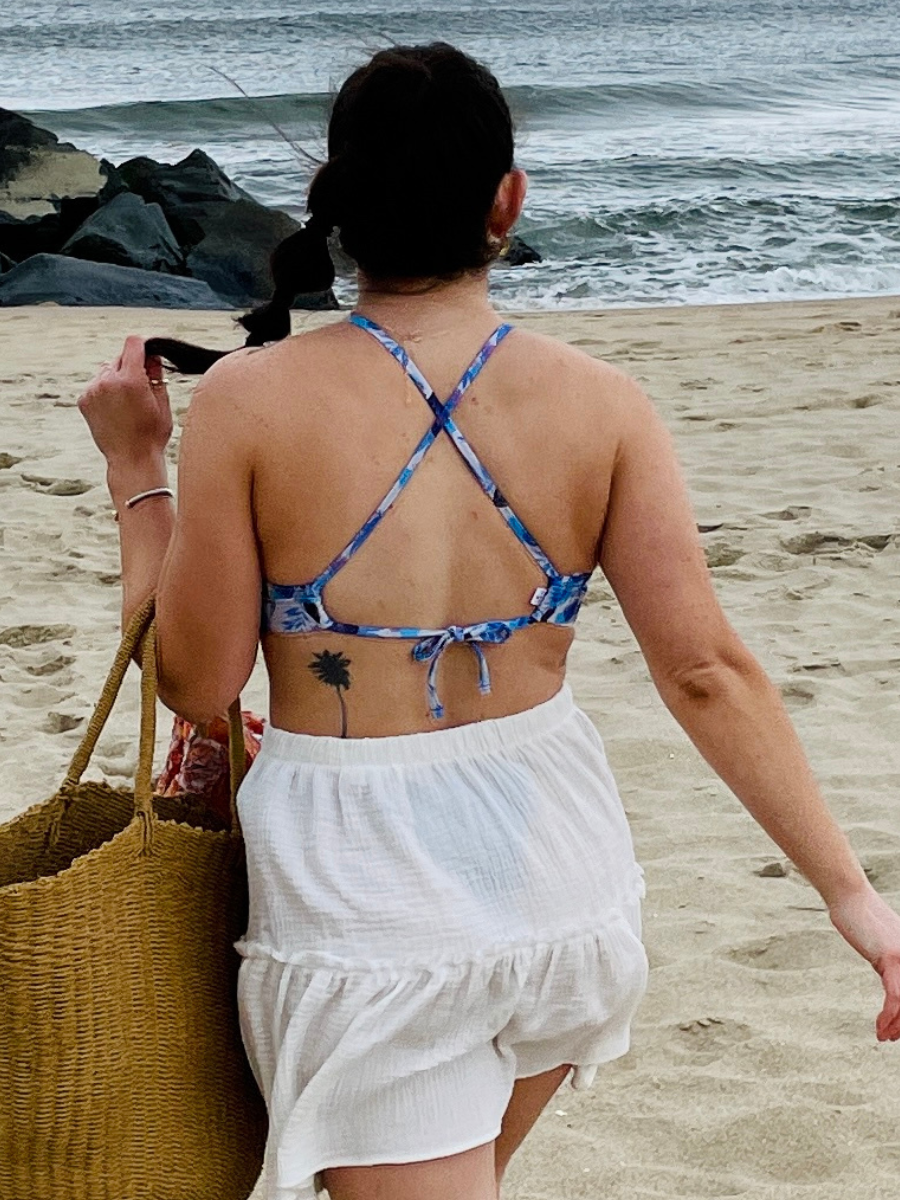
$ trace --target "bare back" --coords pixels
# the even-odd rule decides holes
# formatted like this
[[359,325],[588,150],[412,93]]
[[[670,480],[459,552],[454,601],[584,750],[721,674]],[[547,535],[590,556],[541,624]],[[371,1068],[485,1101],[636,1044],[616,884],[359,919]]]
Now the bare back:
[[[364,524],[433,420],[432,412],[398,365],[361,331],[341,322],[245,358],[260,438],[255,455],[253,505],[263,576],[269,582],[292,585],[315,577]],[[587,572],[596,564],[616,446],[615,422],[604,421],[596,364],[566,346],[514,329],[457,408],[455,420],[515,509],[560,572]],[[532,595],[546,580],[483,492],[447,436],[439,436],[415,475],[376,531],[324,590],[329,612],[340,622],[430,627],[512,617],[528,612]],[[272,723],[288,730],[318,734],[339,734],[343,707],[349,736],[378,736],[464,723],[519,711],[551,697],[561,686],[572,633],[568,627],[537,625],[517,631],[506,644],[487,647],[492,687],[488,696],[477,691],[477,662],[467,646],[452,646],[441,660],[440,684],[446,717],[436,724],[425,701],[425,667],[411,658],[409,643],[326,632],[267,635],[263,645],[270,674]],[[449,337],[405,346],[441,398],[447,396],[493,326],[478,321]],[[314,668],[325,651],[346,663],[339,698]]]

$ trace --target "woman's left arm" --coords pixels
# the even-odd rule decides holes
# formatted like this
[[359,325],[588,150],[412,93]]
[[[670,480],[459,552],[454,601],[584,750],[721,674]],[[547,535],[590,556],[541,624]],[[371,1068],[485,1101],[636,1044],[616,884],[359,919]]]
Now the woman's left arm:
[[166,484],[165,448],[171,434],[172,423],[159,360],[145,360],[143,340],[129,337],[120,360],[103,368],[78,403],[106,460],[108,484],[119,518],[122,563],[124,623],[148,596],[156,591],[160,696],[168,706],[195,723],[205,723],[224,711],[238,694],[252,671],[258,643],[261,581],[252,510],[254,426],[243,398],[241,363],[227,361],[207,374],[196,389],[185,422],[179,457],[177,514],[167,498],[157,495],[128,508],[127,499]]

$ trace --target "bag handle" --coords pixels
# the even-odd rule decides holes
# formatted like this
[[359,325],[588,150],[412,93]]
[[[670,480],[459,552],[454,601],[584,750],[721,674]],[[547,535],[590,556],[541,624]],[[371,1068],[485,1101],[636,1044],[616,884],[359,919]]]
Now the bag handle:
[[[133,615],[127,626],[85,733],[72,759],[61,789],[74,788],[82,778],[119,694],[133,656],[140,650],[142,675],[141,679],[139,751],[134,790],[134,814],[143,821],[148,834],[154,821],[152,765],[155,746],[158,675],[156,655],[155,599],[151,596]],[[232,833],[240,834],[236,798],[246,767],[243,726],[239,698],[230,707],[228,713],[229,743],[230,803]]]

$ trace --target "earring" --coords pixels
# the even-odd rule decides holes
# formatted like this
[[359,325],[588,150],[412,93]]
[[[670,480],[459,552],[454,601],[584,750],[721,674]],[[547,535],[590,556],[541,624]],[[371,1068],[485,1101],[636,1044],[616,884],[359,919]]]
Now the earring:
[[510,247],[510,237],[509,232],[502,235],[491,233],[486,237],[491,250],[497,258],[504,258],[508,254]]

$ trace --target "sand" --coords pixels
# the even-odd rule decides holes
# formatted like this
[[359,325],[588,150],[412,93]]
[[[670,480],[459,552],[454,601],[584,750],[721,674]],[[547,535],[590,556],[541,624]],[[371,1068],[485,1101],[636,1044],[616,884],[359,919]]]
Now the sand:
[[[602,579],[594,581],[571,659],[570,683],[604,735],[648,876],[645,933],[653,973],[628,1057],[602,1071],[592,1093],[559,1092],[510,1170],[504,1200],[577,1200],[743,1196],[769,1200],[894,1200],[900,1192],[900,1046],[878,1046],[872,1029],[880,994],[879,980],[831,930],[823,905],[703,763],[656,697],[640,655]],[[634,373],[651,392],[676,439],[701,524],[716,587],[734,624],[782,689],[828,797],[880,890],[900,904],[900,606],[900,297],[832,302],[528,315],[521,323],[555,334]],[[180,334],[228,347],[236,341],[228,315],[42,308],[0,311],[0,736],[5,770],[0,819],[47,795],[64,774],[113,650],[119,602],[117,538],[104,486],[103,467],[74,403],[97,361],[115,356],[126,332]],[[93,769],[119,784],[134,770],[136,689],[133,681],[98,750]],[[257,670],[245,700],[264,712],[264,682]],[[176,408],[185,408],[190,389],[174,385]]]

